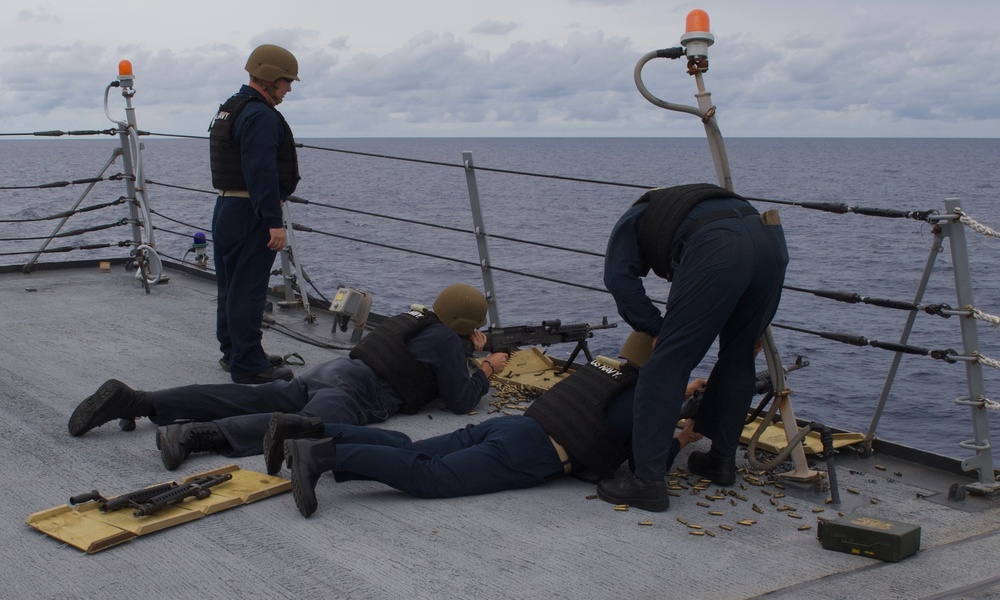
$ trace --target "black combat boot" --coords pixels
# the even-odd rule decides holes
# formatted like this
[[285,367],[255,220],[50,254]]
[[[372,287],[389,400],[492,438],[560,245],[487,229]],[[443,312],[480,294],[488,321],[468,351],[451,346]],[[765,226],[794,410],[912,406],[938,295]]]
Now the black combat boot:
[[[283,366],[284,362],[284,358],[282,356],[273,354],[267,354],[268,360],[271,366],[279,367]],[[219,359],[220,366],[225,372],[229,373],[230,369],[228,362],[225,357]]]
[[263,453],[265,458],[266,472],[271,475],[280,473],[283,457],[285,439],[322,438],[324,431],[324,425],[321,417],[305,417],[292,414],[274,413],[269,422],[269,426],[263,441]]
[[300,512],[304,517],[308,517],[317,510],[317,502],[315,491],[316,483],[323,472],[331,470],[335,467],[336,453],[336,444],[332,438],[327,438],[320,440],[285,440],[284,445],[285,458],[291,471],[292,490],[295,502]]
[[734,484],[736,479],[736,470],[735,457],[725,457],[712,450],[707,452],[695,451],[688,457],[688,470],[693,473],[709,479],[715,484],[723,486],[729,486]]
[[161,459],[165,468],[169,470],[176,470],[191,453],[200,452],[226,453],[232,451],[231,446],[222,433],[221,429],[213,422],[190,422],[192,423],[174,424],[158,428],[156,443],[161,452]]
[[613,478],[601,481],[597,488],[597,496],[606,502],[618,505],[625,505],[652,512],[663,512],[669,508],[669,494],[666,481],[662,478],[656,481],[652,481],[636,476],[625,462],[618,470]]
[[68,429],[71,436],[80,436],[94,428],[116,419],[129,420],[150,415],[153,407],[149,393],[135,390],[115,379],[107,381],[93,394],[78,405],[69,419]]

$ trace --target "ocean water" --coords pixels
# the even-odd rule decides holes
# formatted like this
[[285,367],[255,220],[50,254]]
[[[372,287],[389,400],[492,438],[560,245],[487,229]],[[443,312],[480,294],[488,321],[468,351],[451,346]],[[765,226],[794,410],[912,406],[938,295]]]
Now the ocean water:
[[[300,162],[303,178],[296,193],[310,204],[290,204],[291,219],[315,232],[296,231],[297,256],[315,288],[311,293],[330,298],[341,285],[373,292],[375,311],[392,314],[415,302],[428,304],[442,287],[458,280],[481,286],[462,152],[470,151],[477,168],[476,177],[484,216],[501,324],[512,325],[558,318],[567,323],[611,321],[618,328],[597,331],[589,346],[594,353],[614,356],[629,331],[602,286],[602,255],[609,231],[621,212],[648,187],[716,180],[706,141],[699,139],[437,138],[429,139],[301,139]],[[864,207],[944,211],[944,198],[960,197],[964,212],[985,225],[999,230],[1000,139],[731,139],[726,142],[736,190],[747,196],[787,202],[835,202]],[[893,354],[876,348],[857,347],[778,327],[779,323],[815,331],[850,334],[896,343],[908,313],[861,304],[849,305],[786,289],[772,331],[785,364],[801,356],[811,364],[787,377],[797,416],[867,433]],[[785,204],[760,203],[760,209],[779,207],[791,255],[786,281],[792,287],[856,293],[864,297],[912,301],[934,237],[930,225],[922,221],[833,214]],[[905,355],[878,428],[879,437],[959,458],[969,455],[957,444],[972,437],[970,410],[952,402],[967,393],[964,364]],[[3,140],[0,148],[0,220],[35,218],[67,211],[84,194],[85,184],[46,189],[8,189],[96,176],[114,152],[118,138]],[[192,233],[209,230],[213,203],[205,140],[144,137],[143,162],[153,211],[157,248],[163,256],[188,259]],[[976,305],[987,314],[1000,314],[1000,279],[995,275],[1000,240],[967,230]],[[919,313],[909,344],[930,348],[963,350],[958,321]],[[50,234],[57,221],[0,224],[0,263],[16,264],[26,257],[9,253],[38,246],[41,242],[7,240]],[[957,304],[949,250],[939,254],[922,304]],[[115,243],[130,236],[127,226],[84,233],[52,245]],[[123,205],[70,218],[63,230],[117,221],[128,214]],[[81,201],[83,206],[113,201],[125,192],[121,181],[102,181]],[[980,322],[980,353],[1000,360],[998,330]],[[125,255],[127,249],[113,248],[46,255],[43,261]],[[1000,402],[1000,375],[984,366],[987,396]],[[651,277],[645,282],[652,298],[666,300],[669,284]],[[694,375],[706,377],[713,363],[714,348]],[[1000,413],[990,413],[994,439],[1000,440]],[[566,358],[570,346],[549,348],[551,354]],[[120,160],[105,175],[121,172]],[[585,179],[577,181],[521,173]]]

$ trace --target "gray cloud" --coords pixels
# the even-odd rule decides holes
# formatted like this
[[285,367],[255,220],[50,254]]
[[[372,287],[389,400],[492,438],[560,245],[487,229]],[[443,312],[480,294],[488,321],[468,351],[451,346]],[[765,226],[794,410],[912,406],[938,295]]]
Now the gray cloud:
[[504,22],[488,19],[472,27],[470,31],[472,33],[487,35],[502,36],[506,35],[518,29],[519,25],[512,21]]
[[[467,39],[451,33],[426,30],[392,43],[380,51],[353,52],[366,39],[334,29],[280,28],[252,33],[237,45],[223,41],[192,47],[177,46],[157,50],[138,42],[117,45],[93,42],[20,44],[6,47],[0,57],[0,129],[7,131],[103,127],[103,90],[114,78],[117,61],[126,57],[135,64],[137,111],[141,128],[170,133],[203,134],[215,107],[247,80],[243,65],[252,46],[263,42],[285,45],[299,57],[301,82],[297,82],[282,108],[299,137],[446,135],[703,135],[699,119],[658,109],[640,97],[631,78],[637,60],[653,48],[636,39],[573,24],[557,29],[566,37],[504,42],[517,23],[498,12],[470,27],[476,34]],[[704,78],[725,135],[890,135],[996,136],[1000,130],[1000,109],[995,103],[1000,76],[992,66],[1000,43],[998,36],[969,29],[960,39],[947,32],[915,31],[912,24],[884,25],[884,20],[830,37],[817,28],[788,27],[769,37],[740,31],[719,34]],[[685,73],[685,60],[656,59],[643,68],[644,82],[658,97],[674,102],[695,105],[693,78]],[[112,91],[112,115],[121,109],[120,91]],[[610,3],[579,0],[578,6]],[[485,39],[494,45],[488,50],[478,44]],[[42,12],[24,18],[45,18]]]
[[24,23],[59,23],[63,20],[57,15],[50,13],[46,7],[36,7],[31,9],[24,9],[17,11],[16,16],[17,21]]

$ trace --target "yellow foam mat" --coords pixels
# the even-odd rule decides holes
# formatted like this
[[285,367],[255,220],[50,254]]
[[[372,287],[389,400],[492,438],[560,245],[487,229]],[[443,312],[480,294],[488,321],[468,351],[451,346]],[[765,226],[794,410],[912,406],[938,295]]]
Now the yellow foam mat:
[[511,354],[505,370],[491,379],[495,387],[499,384],[504,384],[524,389],[533,393],[542,394],[575,370],[571,367],[567,372],[561,375],[556,374],[561,370],[562,366],[555,363],[553,359],[536,346],[523,349],[519,349]]
[[66,505],[58,506],[29,515],[26,521],[28,525],[41,532],[91,554],[138,537],[201,518],[205,516],[282,493],[291,489],[291,481],[282,478],[240,469],[236,464],[190,476],[178,482],[182,484],[199,477],[229,473],[233,478],[210,488],[212,494],[204,499],[189,498],[147,517],[135,517],[130,506],[114,512],[100,512],[98,502],[88,502],[74,506]]
[[[757,448],[774,454],[778,453],[787,446],[787,440],[784,428],[781,424],[771,422],[758,439]],[[833,444],[836,449],[859,443],[864,440],[864,435],[860,433],[833,433]],[[806,454],[818,454],[822,452],[822,442],[818,432],[811,431],[803,441]],[[748,444],[763,420],[759,417],[744,427],[741,437],[741,443]]]

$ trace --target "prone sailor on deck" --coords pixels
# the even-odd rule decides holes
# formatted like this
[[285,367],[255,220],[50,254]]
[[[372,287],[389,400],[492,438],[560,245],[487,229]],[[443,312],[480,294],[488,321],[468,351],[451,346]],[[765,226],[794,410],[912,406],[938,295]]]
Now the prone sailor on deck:
[[[616,366],[601,358],[584,365],[533,402],[524,415],[494,417],[447,434],[414,442],[403,433],[384,429],[327,423],[318,436],[326,439],[286,439],[285,428],[301,418],[275,414],[263,448],[269,474],[280,471],[281,448],[291,469],[294,498],[301,514],[308,517],[317,509],[315,487],[323,471],[333,471],[336,480],[373,479],[420,498],[457,497],[530,487],[571,472],[577,477],[593,482],[612,476],[629,455],[633,395],[637,378],[637,365],[643,364],[651,351],[652,339],[644,334],[633,332],[620,353],[627,361]],[[693,431],[694,422],[689,418],[684,429],[677,434],[671,446],[672,459],[684,445],[701,437]],[[705,380],[697,379],[688,386],[689,395],[705,386]],[[296,424],[293,430],[300,431],[304,426]]]
[[279,412],[319,418],[327,422],[360,425],[383,421],[398,412],[414,413],[438,396],[449,410],[459,415],[470,411],[489,390],[488,377],[505,369],[508,355],[502,352],[489,354],[480,368],[470,375],[463,338],[482,351],[487,336],[475,329],[486,323],[487,302],[482,293],[467,284],[454,284],[441,291],[430,310],[413,310],[387,319],[360,341],[349,357],[340,357],[318,365],[299,374],[289,382],[279,380],[258,385],[224,384],[190,385],[149,392],[135,390],[116,380],[109,380],[75,409],[68,423],[69,433],[75,437],[112,420],[145,416],[158,425],[157,442],[165,468],[173,470],[192,452],[212,452],[229,456],[247,456],[260,453],[272,413]]

